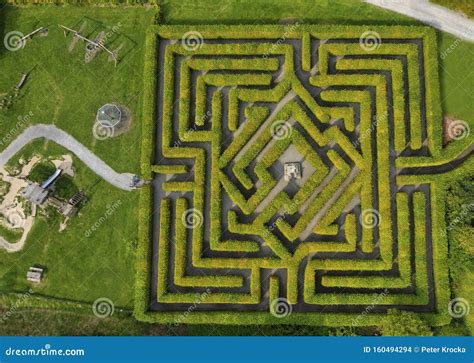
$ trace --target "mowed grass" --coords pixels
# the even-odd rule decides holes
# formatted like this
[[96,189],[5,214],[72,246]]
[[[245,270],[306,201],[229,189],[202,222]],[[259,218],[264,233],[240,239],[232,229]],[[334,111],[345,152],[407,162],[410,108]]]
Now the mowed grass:
[[[31,71],[24,88],[21,92],[22,98],[9,110],[0,112],[0,127],[3,132],[15,129],[20,117],[29,115],[28,122],[33,124],[42,123],[53,124],[69,133],[119,171],[138,171],[140,136],[141,97],[143,62],[143,48],[145,28],[152,23],[154,9],[149,11],[139,8],[105,8],[47,7],[19,8],[5,7],[0,14],[4,35],[14,30],[26,34],[41,26],[49,28],[49,34],[46,38],[38,36],[27,43],[23,50],[11,52],[0,46],[0,93],[9,91],[20,79],[21,73]],[[124,105],[132,111],[132,126],[130,132],[117,138],[99,142],[93,137],[92,129],[97,109],[106,102],[114,102]],[[125,56],[116,69],[113,62],[109,62],[106,54],[102,53],[90,63],[85,64],[85,43],[79,42],[73,51],[69,52],[68,48],[72,40],[72,33],[66,39],[58,24],[78,29],[85,21],[86,27],[82,34],[94,39],[99,31],[111,32],[112,50],[123,44],[123,50],[118,56]],[[115,33],[111,29],[118,29]]]
[[231,24],[260,23],[264,24],[273,23],[278,23],[297,19],[300,23],[349,24],[371,24],[383,22],[388,20],[400,23],[414,23],[410,18],[369,5],[360,1],[352,0],[282,0],[278,1],[268,0],[242,0],[238,1],[230,0],[192,0],[184,2],[179,0],[165,0],[161,6],[161,20],[168,24]]
[[474,69],[470,66],[474,61],[474,44],[465,41],[461,41],[453,36],[446,34],[442,34],[439,38],[440,68],[441,92],[442,106],[445,114],[449,114],[467,122],[474,128],[474,109],[472,106],[474,102]]
[[[79,215],[69,220],[65,231],[59,232],[60,223],[65,219],[53,210],[48,210],[49,216],[37,218],[23,250],[17,253],[0,252],[0,292],[27,291],[31,285],[26,280],[26,272],[31,265],[46,266],[47,274],[43,284],[34,287],[34,292],[41,295],[85,302],[91,302],[100,297],[106,297],[112,300],[117,306],[129,308],[133,307],[134,257],[134,249],[136,238],[138,194],[115,190],[74,157],[76,173],[74,180],[76,186],[85,191],[89,200],[81,209]],[[40,140],[31,144],[21,152],[21,156],[28,158],[33,152],[51,156],[61,156],[65,151],[56,145]]]
[[[36,37],[22,50],[11,52],[0,46],[0,94],[8,91],[19,81],[21,73],[31,71],[20,98],[8,111],[0,110],[0,135],[11,133],[17,134],[30,124],[54,124],[72,135],[119,172],[139,173],[141,130],[140,125],[143,58],[145,29],[152,23],[156,10],[147,11],[141,8],[111,8],[41,7],[21,8],[6,7],[0,11],[0,32],[2,39],[6,33],[15,30],[26,34],[42,25],[49,29],[48,37]],[[59,233],[59,224],[64,218],[53,212],[49,218],[38,217],[23,250],[12,254],[0,251],[0,292],[25,291],[31,286],[26,282],[26,272],[31,265],[44,265],[47,269],[45,282],[33,290],[38,295],[87,302],[92,302],[99,297],[108,297],[116,306],[129,308],[133,307],[134,255],[138,222],[137,218],[138,192],[129,193],[116,189],[100,179],[78,160],[73,159],[77,174],[73,181],[79,188],[87,190],[88,202],[82,209],[80,215],[71,219],[65,231]],[[83,33],[94,39],[98,31],[112,31],[112,50],[122,45],[122,60],[116,69],[103,52],[89,64],[84,63],[84,43],[78,43],[71,54],[68,49],[72,36],[65,37],[57,24],[78,28],[86,21],[87,26]],[[108,102],[115,102],[130,108],[133,123],[129,132],[116,138],[99,141],[93,137],[92,129],[97,108]],[[55,144],[39,140],[24,148],[21,153],[26,157],[34,152],[44,156],[61,155],[67,152]],[[85,233],[94,225],[99,226],[90,236]],[[109,216],[105,213],[114,205],[118,205]]]
[[[43,336],[71,335],[78,336],[95,336],[110,335],[119,336],[142,335],[146,332],[143,325],[138,322],[131,317],[126,318],[114,315],[105,319],[98,318],[91,314],[87,316],[51,310],[45,311],[23,310],[15,313],[7,320],[8,324],[1,324],[0,331],[2,335]],[[0,310],[0,315],[4,314],[9,310]]]

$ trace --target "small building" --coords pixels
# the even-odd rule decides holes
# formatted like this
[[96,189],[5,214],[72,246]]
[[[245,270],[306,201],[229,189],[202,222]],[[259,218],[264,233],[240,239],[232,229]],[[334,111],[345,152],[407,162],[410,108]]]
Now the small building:
[[48,196],[48,190],[41,187],[38,183],[28,182],[28,184],[26,188],[22,191],[21,195],[31,203],[35,205],[42,205],[46,200]]
[[63,206],[64,202],[61,200],[53,196],[50,196],[47,200],[47,205],[52,207],[58,210]]
[[301,164],[298,162],[290,162],[284,164],[284,177],[286,181],[289,181],[293,179],[301,179],[302,177],[302,173]]
[[27,273],[27,280],[31,282],[38,283],[40,283],[42,280],[44,273],[44,269],[42,268],[31,266],[33,267],[30,267]]
[[71,197],[67,203],[63,203],[61,207],[57,210],[64,216],[67,217],[71,217],[75,216],[78,212],[79,208],[78,207],[79,203],[80,203],[86,199],[86,198],[85,194],[81,191],[75,194]]
[[78,211],[78,208],[73,205],[68,203],[64,203],[60,209],[58,211],[64,216],[70,218],[68,217],[72,217],[76,215]]
[[106,104],[98,109],[96,117],[96,122],[98,123],[103,127],[116,127],[122,120],[122,113],[120,109],[117,105],[113,104]]
[[49,192],[48,188],[58,179],[62,172],[62,169],[56,169],[56,171],[45,181],[40,185],[36,183],[29,181],[27,186],[22,192],[22,196],[26,199],[31,203],[35,205],[41,205],[45,202],[48,197]]

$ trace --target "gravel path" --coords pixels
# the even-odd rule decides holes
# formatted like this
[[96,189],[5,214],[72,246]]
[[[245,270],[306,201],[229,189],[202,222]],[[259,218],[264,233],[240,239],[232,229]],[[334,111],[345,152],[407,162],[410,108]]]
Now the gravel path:
[[400,13],[419,20],[440,30],[451,34],[459,38],[467,41],[474,42],[474,21],[470,20],[459,13],[438,5],[431,3],[427,0],[407,0],[401,1],[397,0],[393,1],[381,0],[363,0],[367,3]]
[[28,216],[25,220],[23,227],[23,232],[21,237],[17,242],[11,243],[1,236],[0,237],[0,249],[6,250],[6,251],[11,253],[20,251],[23,248],[26,241],[28,235],[33,225],[34,219],[34,217],[30,216]]
[[70,135],[52,125],[39,124],[34,126],[29,127],[12,142],[4,151],[0,153],[0,167],[2,167],[18,152],[27,144],[36,139],[41,138],[45,138],[59,144],[73,153],[92,170],[99,176],[106,181],[116,187],[123,190],[130,191],[133,189],[131,185],[134,174],[126,173],[118,173],[115,171],[83,145]]

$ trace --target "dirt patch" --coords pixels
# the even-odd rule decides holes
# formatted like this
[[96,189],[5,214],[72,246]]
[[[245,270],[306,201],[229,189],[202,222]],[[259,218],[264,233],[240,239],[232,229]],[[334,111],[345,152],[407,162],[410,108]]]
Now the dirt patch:
[[458,119],[451,115],[445,115],[443,119],[443,144],[446,145],[452,141],[459,140],[464,138],[468,136],[470,132],[469,125],[464,121]]
[[[75,36],[73,36],[68,48],[69,52],[71,53],[74,49],[75,48],[77,43],[79,42],[79,38]],[[81,26],[78,31],[80,33],[81,33],[85,30],[87,23],[85,22],[84,21],[81,25]]]
[[117,137],[128,132],[131,128],[132,122],[132,115],[130,109],[129,109],[125,106],[121,104],[115,103],[119,108],[121,112],[122,117],[121,121],[118,125],[114,127],[114,131],[112,137]]
[[65,154],[60,157],[62,158],[51,160],[51,162],[56,166],[54,167],[59,168],[63,170],[63,174],[69,175],[69,176],[73,177],[75,176],[75,172],[73,166],[73,160],[71,155],[69,154]]

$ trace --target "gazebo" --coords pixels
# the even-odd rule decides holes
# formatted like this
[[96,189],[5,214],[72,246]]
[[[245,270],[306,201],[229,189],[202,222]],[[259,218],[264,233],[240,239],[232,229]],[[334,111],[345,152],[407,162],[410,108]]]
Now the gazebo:
[[106,104],[98,109],[96,117],[96,121],[103,127],[115,127],[121,122],[122,118],[122,113],[119,107],[114,104]]

